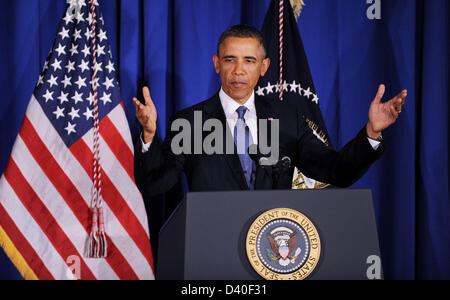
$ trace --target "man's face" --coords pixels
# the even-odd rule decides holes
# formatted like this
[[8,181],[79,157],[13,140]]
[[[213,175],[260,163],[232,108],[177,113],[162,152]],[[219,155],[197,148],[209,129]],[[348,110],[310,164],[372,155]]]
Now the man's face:
[[250,97],[260,77],[265,75],[270,65],[270,59],[264,57],[264,49],[256,38],[250,38],[228,37],[224,41],[219,50],[219,56],[214,55],[213,59],[216,72],[221,74],[222,87],[225,93],[239,103],[244,104]]

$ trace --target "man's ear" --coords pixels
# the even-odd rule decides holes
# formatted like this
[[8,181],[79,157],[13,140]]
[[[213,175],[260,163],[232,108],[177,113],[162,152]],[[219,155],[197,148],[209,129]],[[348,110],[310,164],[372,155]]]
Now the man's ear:
[[262,78],[265,75],[268,70],[270,66],[271,60],[270,62],[270,58],[265,58],[262,63],[261,74]]
[[220,68],[219,57],[216,55],[213,56],[213,61],[216,73],[219,74],[220,72]]

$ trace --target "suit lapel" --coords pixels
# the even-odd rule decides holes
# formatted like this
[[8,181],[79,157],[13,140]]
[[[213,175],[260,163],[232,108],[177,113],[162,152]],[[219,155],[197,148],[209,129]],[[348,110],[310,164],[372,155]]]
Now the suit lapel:
[[[234,139],[229,128],[224,111],[219,99],[219,95],[218,93],[205,103],[204,111],[206,115],[206,119],[218,119],[222,123],[224,132],[223,133],[223,137],[225,137],[225,141],[223,151],[225,160],[233,175],[232,177],[237,181],[241,189],[245,190],[249,189],[247,184],[240,160],[238,155],[236,147],[234,143]],[[234,149],[234,154],[227,154],[227,142],[232,144],[234,146],[229,145],[228,147]]]

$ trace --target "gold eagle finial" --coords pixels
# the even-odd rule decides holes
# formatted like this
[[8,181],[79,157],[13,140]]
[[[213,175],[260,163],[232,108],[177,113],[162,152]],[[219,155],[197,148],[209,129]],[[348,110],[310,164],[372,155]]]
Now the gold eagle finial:
[[300,16],[302,9],[305,4],[303,0],[290,0],[291,5],[293,9],[295,17],[296,17],[298,23],[298,17]]

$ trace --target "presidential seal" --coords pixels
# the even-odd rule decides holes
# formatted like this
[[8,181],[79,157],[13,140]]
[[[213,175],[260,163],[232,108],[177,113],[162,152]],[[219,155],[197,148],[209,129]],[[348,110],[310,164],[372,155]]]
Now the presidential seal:
[[302,280],[308,277],[313,271],[317,265],[319,260],[321,249],[320,237],[317,230],[312,222],[306,216],[299,212],[288,208],[280,208],[270,210],[257,217],[249,229],[246,240],[246,245],[247,255],[250,263],[256,272],[265,279],[272,280]]

